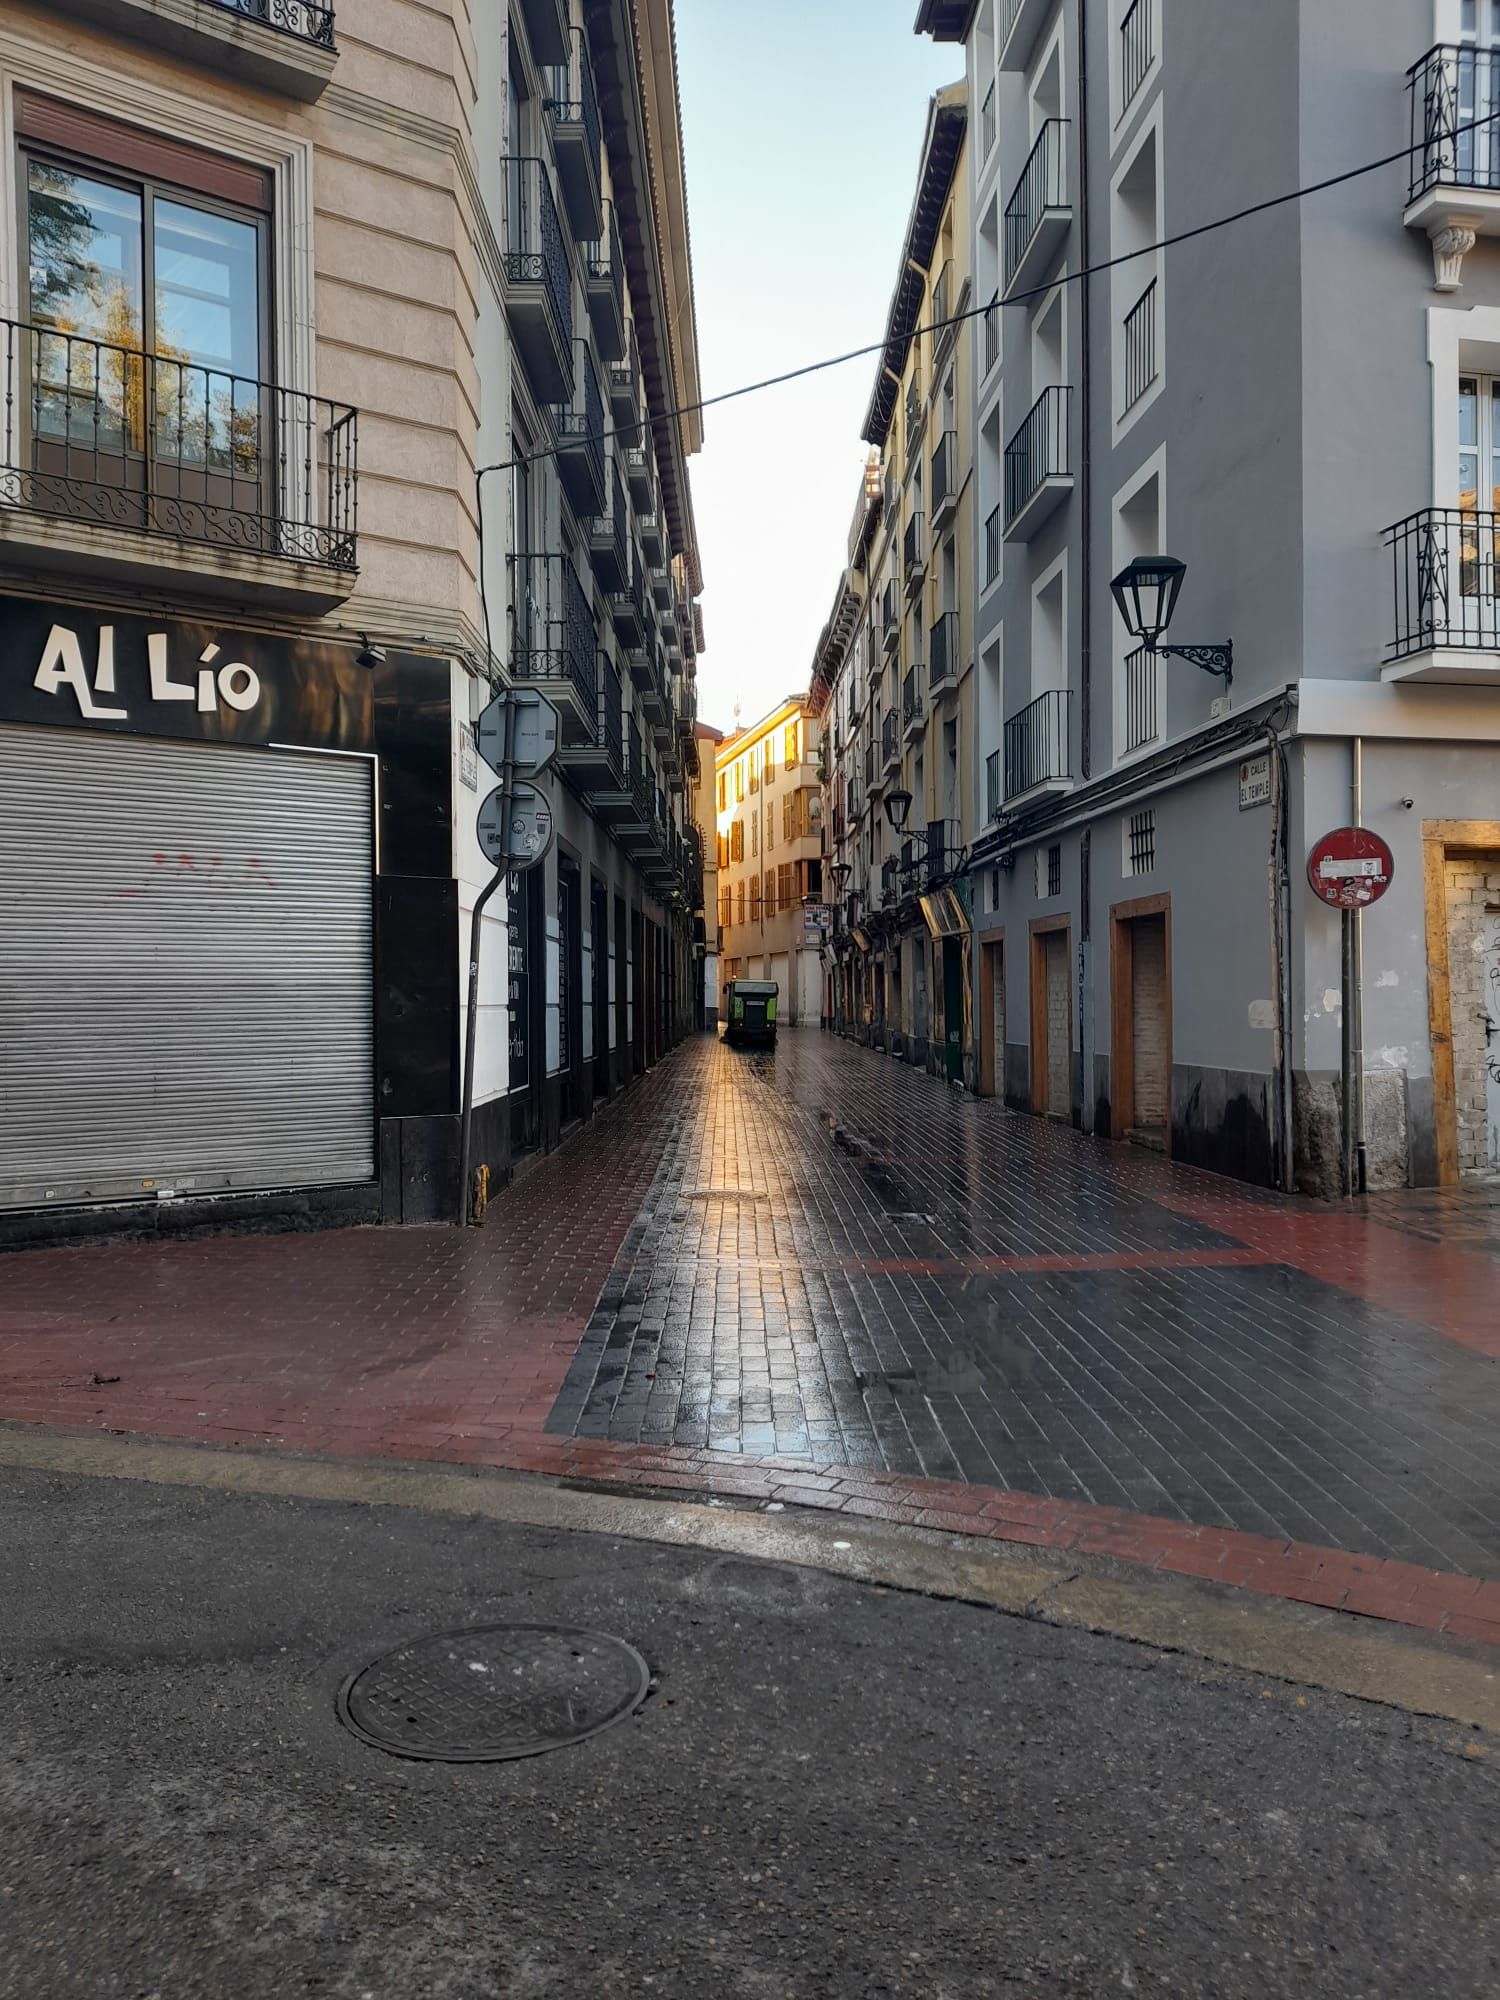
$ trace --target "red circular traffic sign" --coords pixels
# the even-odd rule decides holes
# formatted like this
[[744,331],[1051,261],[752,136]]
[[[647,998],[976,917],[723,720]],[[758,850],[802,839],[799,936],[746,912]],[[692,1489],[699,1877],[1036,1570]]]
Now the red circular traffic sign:
[[1313,848],[1308,856],[1307,877],[1314,894],[1330,906],[1344,911],[1366,907],[1377,901],[1390,886],[1394,873],[1394,858],[1388,843],[1366,828],[1342,827],[1324,836]]

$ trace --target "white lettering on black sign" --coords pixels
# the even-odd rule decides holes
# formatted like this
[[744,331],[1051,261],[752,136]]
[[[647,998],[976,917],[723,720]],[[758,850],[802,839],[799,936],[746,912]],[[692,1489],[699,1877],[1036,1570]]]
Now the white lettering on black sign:
[[[183,702],[194,703],[200,714],[215,714],[221,705],[243,713],[254,709],[261,697],[261,681],[254,669],[242,662],[229,661],[219,665],[220,646],[212,642],[202,650],[188,679],[172,677],[167,632],[150,632],[146,638],[150,702],[154,705]],[[33,683],[38,690],[56,696],[70,690],[84,719],[129,721],[128,709],[103,703],[102,697],[116,695],[115,632],[112,625],[101,625],[93,676],[90,680],[78,634],[68,626],[54,624],[44,645]]]

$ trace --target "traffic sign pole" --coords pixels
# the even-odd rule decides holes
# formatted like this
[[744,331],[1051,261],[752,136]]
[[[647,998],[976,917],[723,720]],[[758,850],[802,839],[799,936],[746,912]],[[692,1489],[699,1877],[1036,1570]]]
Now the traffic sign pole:
[[[467,1227],[471,1220],[472,1197],[470,1188],[474,1086],[476,1059],[481,939],[484,911],[506,875],[506,866],[502,859],[477,897],[472,914],[466,1004],[465,1060],[461,1118],[459,1207],[458,1226]],[[512,734],[509,696],[502,694],[485,710],[487,716],[498,707],[495,747],[500,759],[502,802],[510,790]]]

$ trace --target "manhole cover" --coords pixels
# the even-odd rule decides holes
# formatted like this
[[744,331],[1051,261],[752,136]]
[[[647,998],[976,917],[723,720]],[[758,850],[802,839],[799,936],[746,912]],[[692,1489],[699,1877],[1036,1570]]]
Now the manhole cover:
[[535,1755],[583,1740],[632,1714],[647,1694],[651,1672],[642,1656],[625,1641],[593,1631],[564,1627],[505,1625],[466,1630],[415,1640],[374,1660],[347,1680],[338,1697],[338,1715],[354,1733],[379,1749],[408,1758],[458,1763],[500,1761]]

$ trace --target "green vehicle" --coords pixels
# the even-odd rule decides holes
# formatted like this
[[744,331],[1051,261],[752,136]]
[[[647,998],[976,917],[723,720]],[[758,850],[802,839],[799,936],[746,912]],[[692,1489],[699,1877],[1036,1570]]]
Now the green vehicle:
[[774,1046],[777,1028],[778,987],[775,981],[736,979],[729,983],[726,995],[726,1041],[733,1046],[748,1042]]

